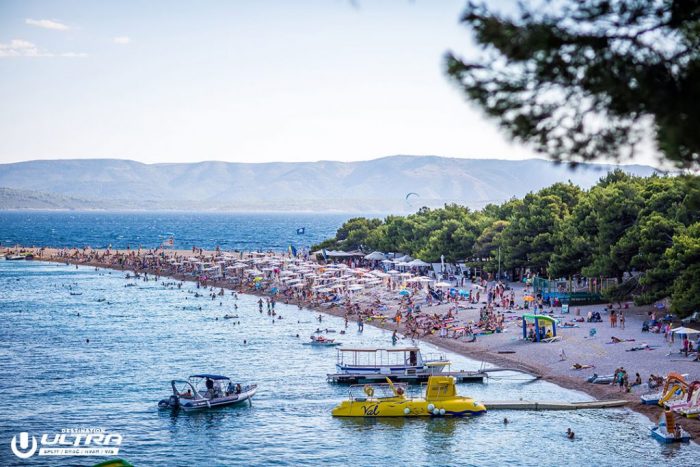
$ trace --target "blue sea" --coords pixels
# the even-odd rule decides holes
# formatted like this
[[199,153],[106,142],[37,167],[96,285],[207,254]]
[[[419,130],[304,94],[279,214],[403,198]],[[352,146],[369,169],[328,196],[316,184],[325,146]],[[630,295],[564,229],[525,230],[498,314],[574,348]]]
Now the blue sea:
[[[213,249],[218,246],[225,250],[285,250],[291,245],[296,248],[309,247],[333,236],[345,220],[358,215],[342,214],[274,213],[246,214],[230,213],[148,212],[81,212],[49,211],[0,211],[0,245],[7,246],[18,244],[29,246],[78,247],[90,246],[94,248],[111,246],[115,248],[155,248],[168,238],[173,237],[175,249],[190,249],[194,246],[206,249]],[[297,234],[298,229],[304,229],[304,234]]]
[[[126,280],[124,272],[40,262],[0,260],[0,362],[3,373],[0,395],[0,465],[92,465],[106,458],[33,456],[23,461],[10,452],[10,439],[22,432],[35,436],[76,429],[101,429],[124,437],[119,455],[138,466],[299,465],[417,466],[514,465],[532,466],[591,465],[602,466],[693,465],[700,454],[697,445],[665,446],[650,438],[647,418],[625,409],[554,412],[493,411],[475,419],[338,419],[330,416],[330,409],[348,395],[347,387],[327,383],[326,374],[335,370],[336,350],[301,345],[316,328],[340,330],[345,326],[340,318],[325,316],[320,324],[314,312],[278,303],[279,321],[258,312],[255,296],[195,297],[196,285],[187,282],[180,290],[163,283]],[[251,406],[232,407],[191,414],[158,409],[157,402],[170,394],[170,380],[202,372],[225,374],[243,383],[256,382],[260,389]],[[590,400],[587,395],[542,381],[527,383],[518,379],[493,379],[484,384],[460,384],[459,392],[480,399]],[[361,334],[352,322],[344,335],[329,333],[348,347],[391,346],[391,333],[367,325]],[[478,369],[482,363],[448,353],[455,369]],[[576,433],[576,440],[567,440],[564,433],[570,426]],[[440,352],[435,346],[420,344],[425,353]],[[226,313],[237,313],[240,319],[222,320]]]

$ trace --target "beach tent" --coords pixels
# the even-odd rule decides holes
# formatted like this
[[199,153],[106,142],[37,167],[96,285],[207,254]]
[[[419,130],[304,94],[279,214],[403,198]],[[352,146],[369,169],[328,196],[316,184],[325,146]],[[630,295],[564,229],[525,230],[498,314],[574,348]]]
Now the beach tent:
[[523,314],[522,321],[523,339],[528,339],[528,326],[534,324],[534,341],[539,342],[543,340],[548,330],[551,330],[551,337],[556,337],[556,325],[557,321],[553,318],[545,315]]
[[414,267],[427,267],[431,265],[419,259],[415,259],[407,263],[407,266]]
[[384,253],[377,251],[375,251],[365,256],[364,259],[368,260],[379,261],[384,260],[386,257]]

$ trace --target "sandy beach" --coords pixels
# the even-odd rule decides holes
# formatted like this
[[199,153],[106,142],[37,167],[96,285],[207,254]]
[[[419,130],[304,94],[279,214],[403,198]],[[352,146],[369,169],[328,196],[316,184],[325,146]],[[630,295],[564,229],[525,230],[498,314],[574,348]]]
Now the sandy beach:
[[[549,343],[534,343],[522,338],[522,316],[525,297],[530,292],[523,283],[507,283],[507,293],[514,296],[515,310],[494,307],[503,323],[499,332],[476,336],[476,340],[457,331],[475,325],[480,319],[481,310],[486,304],[486,290],[482,288],[478,304],[463,300],[440,303],[423,299],[420,283],[411,290],[415,303],[421,303],[417,319],[425,318],[428,324],[418,330],[407,328],[405,319],[397,324],[395,316],[406,307],[406,300],[399,292],[409,276],[376,275],[367,269],[352,272],[350,267],[331,267],[298,260],[279,253],[228,253],[194,250],[170,250],[156,253],[152,251],[69,250],[22,248],[39,260],[123,270],[125,274],[144,273],[186,281],[196,281],[215,292],[224,289],[267,296],[276,290],[277,300],[298,304],[315,311],[348,318],[348,326],[357,326],[359,310],[365,323],[387,329],[398,329],[401,342],[408,343],[415,337],[459,354],[503,367],[521,369],[564,387],[585,392],[598,399],[627,399],[629,408],[644,414],[655,421],[661,413],[661,407],[641,404],[639,396],[652,391],[645,385],[650,375],[664,376],[673,371],[684,375],[687,382],[700,380],[700,362],[694,361],[697,354],[682,355],[680,338],[672,342],[662,333],[642,332],[642,325],[653,308],[624,305],[625,326],[612,327],[604,305],[572,307],[570,313],[562,315],[560,308],[543,309],[559,321],[556,341]],[[608,375],[623,366],[632,382],[638,372],[644,384],[632,387],[628,393],[617,386],[592,384],[585,381],[593,374]],[[592,311],[600,311],[602,323],[576,322],[572,328],[561,327],[561,323],[574,321],[578,312],[582,318]],[[337,284],[340,277],[347,282],[341,300],[327,301],[329,284]],[[682,426],[697,438],[700,434],[700,420],[680,418]],[[573,369],[574,364],[588,367],[580,370]],[[445,323],[444,330],[433,323]]]

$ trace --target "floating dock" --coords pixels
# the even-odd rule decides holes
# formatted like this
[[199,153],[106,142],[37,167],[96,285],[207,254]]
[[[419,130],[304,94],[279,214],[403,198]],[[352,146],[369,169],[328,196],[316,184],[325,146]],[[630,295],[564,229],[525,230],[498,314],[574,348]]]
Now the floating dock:
[[[415,372],[417,373],[397,374],[352,374],[340,373],[327,375],[327,381],[340,384],[361,384],[381,382],[385,382],[387,377],[396,382],[403,382],[411,384],[417,384],[427,382],[430,376],[434,376],[436,374],[427,372],[423,373]],[[451,376],[455,378],[458,383],[483,383],[487,376],[486,372],[480,371],[459,371],[457,372],[442,372],[438,374],[441,376]]]
[[487,401],[481,402],[486,406],[487,410],[531,410],[535,411],[544,410],[570,410],[591,409],[612,408],[625,406],[628,402],[627,400],[594,401],[578,402],[564,402],[542,401],[526,401],[522,400],[514,401]]

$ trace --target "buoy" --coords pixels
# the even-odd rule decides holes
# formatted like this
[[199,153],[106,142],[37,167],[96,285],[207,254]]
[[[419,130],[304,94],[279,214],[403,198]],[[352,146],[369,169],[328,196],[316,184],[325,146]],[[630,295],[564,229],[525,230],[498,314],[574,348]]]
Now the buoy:
[[433,412],[433,411],[435,407],[433,404],[429,404],[427,407],[427,408],[429,412]]
[[410,410],[409,408],[405,408],[404,410],[404,414],[406,415],[410,414]]
[[440,410],[436,408],[433,410],[433,414],[437,416],[438,415],[440,415]]
[[440,409],[440,415],[445,415],[446,411],[444,408],[442,409]]

